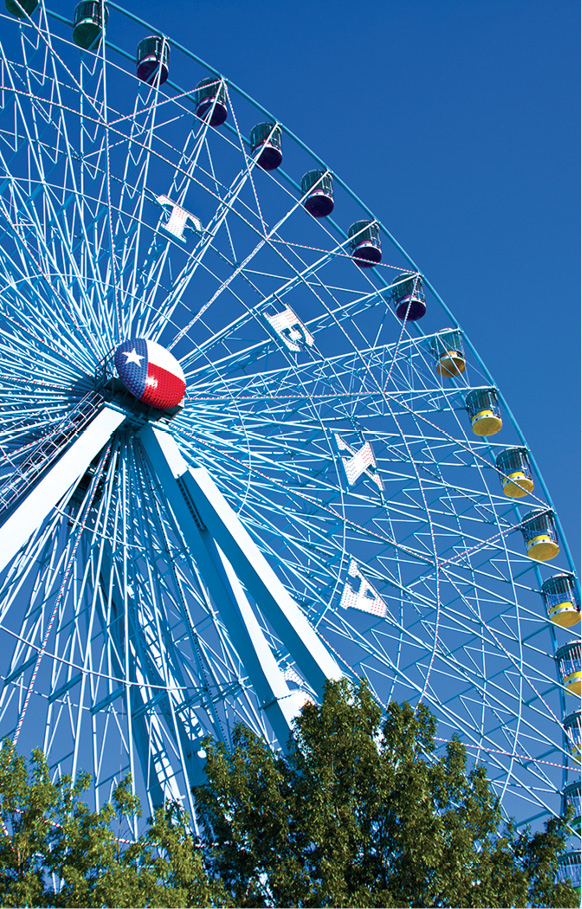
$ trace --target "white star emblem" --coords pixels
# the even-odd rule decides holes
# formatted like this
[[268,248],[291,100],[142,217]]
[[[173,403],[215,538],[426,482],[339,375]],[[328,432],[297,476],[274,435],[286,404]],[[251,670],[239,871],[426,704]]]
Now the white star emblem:
[[142,355],[138,355],[135,348],[129,353],[123,352],[126,357],[126,365],[130,363],[135,363],[139,368],[141,365],[141,361],[145,357]]

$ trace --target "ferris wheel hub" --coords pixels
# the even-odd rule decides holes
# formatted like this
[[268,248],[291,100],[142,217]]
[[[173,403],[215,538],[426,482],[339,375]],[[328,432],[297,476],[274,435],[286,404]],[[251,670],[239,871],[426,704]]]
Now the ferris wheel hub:
[[115,367],[122,383],[129,392],[142,403],[160,410],[166,410],[179,406],[183,401],[186,385],[184,373],[178,361],[171,353],[156,342],[140,338],[132,338],[119,345],[114,354]]

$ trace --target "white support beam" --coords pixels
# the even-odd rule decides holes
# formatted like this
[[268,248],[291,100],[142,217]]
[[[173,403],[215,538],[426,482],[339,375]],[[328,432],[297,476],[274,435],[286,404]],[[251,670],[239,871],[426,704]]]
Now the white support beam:
[[[171,436],[150,426],[141,432],[141,436],[148,459],[166,497],[178,526],[186,539],[191,557],[196,563],[209,595],[225,626],[243,664],[263,710],[281,746],[285,747],[293,728],[293,721],[301,705],[289,687],[233,568],[213,537],[202,526],[183,487],[173,469],[174,457],[168,457],[168,451],[159,441],[169,439],[179,458],[183,460]],[[189,467],[183,461],[186,473]]]
[[270,647],[240,583],[230,563],[215,543],[214,545],[221,561],[224,572],[224,583],[230,590],[238,606],[243,625],[252,643],[266,677],[270,682],[272,698],[270,701],[264,700],[263,708],[282,746],[286,745],[286,739],[290,734],[301,704],[294,697],[281,670],[277,663]]
[[[180,452],[176,442],[169,433],[149,425],[140,433],[143,443],[154,470],[169,473],[177,482],[191,519],[198,527],[202,536],[208,533],[230,564],[233,574],[245,587],[279,637],[283,641],[311,687],[321,693],[326,679],[338,679],[344,676],[335,660],[306,617],[285,588],[237,516],[204,468],[190,468]],[[204,573],[205,566],[200,564],[200,570]],[[159,477],[164,486],[164,477]]]
[[97,414],[74,442],[59,458],[0,527],[0,572],[4,569],[71,487],[77,483],[114,432],[126,418],[123,413],[105,405]]

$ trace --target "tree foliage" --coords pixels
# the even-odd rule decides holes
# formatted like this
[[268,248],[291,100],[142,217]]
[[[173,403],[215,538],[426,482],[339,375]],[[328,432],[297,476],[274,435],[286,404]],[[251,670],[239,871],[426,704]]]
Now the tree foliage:
[[140,812],[138,799],[132,794],[130,777],[114,790],[111,801],[97,811],[91,811],[82,798],[90,783],[89,774],[82,774],[74,781],[66,775],[53,784],[43,752],[35,751],[28,767],[23,757],[17,755],[9,741],[4,741],[0,752],[0,906],[107,907],[173,907],[230,905],[222,885],[207,875],[201,850],[196,848],[185,812],[173,804],[156,810],[143,835],[133,841],[121,838],[120,833]]
[[542,833],[516,832],[511,825],[502,828],[500,809],[481,766],[467,772],[466,752],[460,741],[452,740],[441,758],[435,758],[435,721],[426,707],[390,704],[384,716],[363,681],[358,687],[345,681],[328,683],[322,705],[308,704],[302,711],[286,758],[273,754],[263,741],[242,726],[237,729],[234,750],[208,743],[207,784],[196,791],[197,806],[211,846],[212,861],[236,906],[527,906],[578,906],[571,884],[556,884],[557,856],[564,846],[564,824],[554,818]]
[[482,767],[467,770],[466,751],[457,739],[449,743],[443,756],[436,757],[434,719],[427,708],[391,703],[383,713],[363,682],[357,686],[344,681],[328,683],[321,707],[310,703],[303,709],[285,757],[276,754],[245,726],[237,727],[233,749],[207,742],[207,783],[194,792],[205,838],[197,842],[184,811],[172,803],[155,811],[139,837],[127,835],[140,811],[129,777],[113,791],[111,802],[92,812],[83,800],[91,779],[87,773],[53,782],[43,753],[35,750],[28,764],[6,740],[0,749],[0,906],[154,906],[167,907],[198,906],[393,906],[578,906],[571,884],[555,883],[557,859],[565,843],[565,822],[553,818],[537,833],[503,826],[499,807]]

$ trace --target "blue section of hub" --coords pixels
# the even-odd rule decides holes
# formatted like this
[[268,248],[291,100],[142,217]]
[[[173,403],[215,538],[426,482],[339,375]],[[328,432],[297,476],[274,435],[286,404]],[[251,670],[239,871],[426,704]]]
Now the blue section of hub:
[[115,365],[119,376],[125,386],[136,398],[140,399],[145,391],[148,368],[148,357],[147,342],[143,339],[131,339],[122,343],[117,349],[114,356]]

